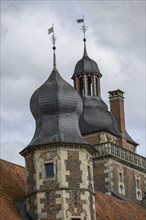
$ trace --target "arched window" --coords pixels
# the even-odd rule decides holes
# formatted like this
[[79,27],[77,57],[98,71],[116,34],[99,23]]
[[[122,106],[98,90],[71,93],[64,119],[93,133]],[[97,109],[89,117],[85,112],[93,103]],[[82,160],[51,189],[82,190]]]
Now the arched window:
[[137,191],[136,196],[137,200],[142,200],[142,193],[139,191]]
[[123,185],[120,185],[120,193],[123,194]]
[[123,182],[121,180],[118,184],[119,192],[120,194],[125,195],[125,186]]
[[119,181],[122,182],[123,182],[123,173],[121,172],[119,172]]
[[138,178],[136,181],[136,187],[139,188],[140,188],[140,180]]

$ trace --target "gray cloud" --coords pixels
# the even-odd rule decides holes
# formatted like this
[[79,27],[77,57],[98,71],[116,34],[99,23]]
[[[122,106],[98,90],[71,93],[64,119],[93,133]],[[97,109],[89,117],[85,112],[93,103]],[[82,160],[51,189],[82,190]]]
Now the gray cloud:
[[2,159],[10,161],[20,165],[24,166],[24,160],[23,158],[19,153],[22,149],[23,148],[25,147],[25,144],[21,142],[4,142],[6,143],[1,143],[2,150],[1,151],[1,155]]
[[[107,91],[119,88],[125,91],[125,108],[127,129],[133,139],[141,144],[140,153],[144,155],[145,139],[145,56],[144,52],[145,42],[145,31],[144,24],[145,18],[144,1],[73,1],[3,1],[1,9],[2,14],[1,18],[2,44],[1,51],[2,79],[1,83],[2,97],[2,141],[8,143],[2,146],[7,149],[11,148],[11,142],[23,142],[26,146],[33,136],[34,128],[34,121],[29,109],[29,101],[32,94],[47,78],[52,70],[52,47],[50,38],[47,34],[47,29],[50,28],[53,21],[55,24],[55,33],[57,37],[57,66],[60,73],[68,82],[72,84],[71,77],[73,73],[76,62],[82,57],[83,51],[82,34],[80,31],[80,25],[74,21],[79,18],[84,14],[88,26],[87,39],[87,48],[89,56],[97,62],[103,75],[101,82],[102,88],[102,97],[108,103]],[[11,159],[8,150],[4,153]]]

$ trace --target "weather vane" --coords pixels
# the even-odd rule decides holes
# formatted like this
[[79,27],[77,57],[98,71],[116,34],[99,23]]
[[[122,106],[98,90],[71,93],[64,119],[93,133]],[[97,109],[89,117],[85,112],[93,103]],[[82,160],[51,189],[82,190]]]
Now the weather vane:
[[86,42],[85,34],[87,30],[88,27],[85,25],[85,20],[84,22],[85,18],[84,20],[84,14],[82,19],[78,19],[76,20],[78,24],[79,23],[83,23],[83,24],[80,29],[82,30],[80,31],[83,31],[84,38],[83,41]]
[[56,48],[55,44],[56,42],[56,38],[54,34],[54,24],[51,25],[53,26],[49,29],[48,30],[48,34],[49,34],[53,33],[52,37],[51,40],[52,38],[53,47],[52,48],[54,52],[53,57],[53,68],[56,69],[56,56],[55,52]]

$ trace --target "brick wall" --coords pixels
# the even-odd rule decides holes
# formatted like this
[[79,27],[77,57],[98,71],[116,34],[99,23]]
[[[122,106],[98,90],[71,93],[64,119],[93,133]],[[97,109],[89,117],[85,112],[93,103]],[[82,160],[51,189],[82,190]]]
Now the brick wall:
[[106,192],[105,183],[105,178],[106,176],[104,172],[104,167],[105,169],[104,164],[106,162],[102,161],[95,161],[93,165],[94,182],[94,187],[96,191],[105,192]]
[[124,139],[118,137],[107,132],[101,131],[102,132],[98,132],[90,134],[84,135],[84,139],[92,145],[96,145],[100,143],[108,142],[109,141],[113,143],[114,144],[129,150],[133,152],[135,152],[136,148],[134,145],[128,142]]
[[[144,194],[146,187],[146,174],[136,169],[129,167],[126,165],[116,161],[112,159],[105,159],[103,160],[95,161],[93,168],[94,168],[94,182],[95,190],[103,192],[107,192],[112,191],[120,195],[125,196],[133,200],[134,201],[140,201],[144,195]],[[138,194],[139,192],[139,196],[138,198]]]
[[[95,207],[94,192],[93,175],[92,156],[86,149],[82,149],[80,146],[73,147],[75,146],[57,146],[53,147],[49,146],[44,149],[39,148],[26,156],[26,168],[27,172],[26,181],[27,202],[26,204],[28,213],[35,219],[38,220],[70,219],[72,217],[80,217],[84,220],[95,220]],[[54,163],[54,176],[50,177],[46,177],[45,166],[46,163]]]

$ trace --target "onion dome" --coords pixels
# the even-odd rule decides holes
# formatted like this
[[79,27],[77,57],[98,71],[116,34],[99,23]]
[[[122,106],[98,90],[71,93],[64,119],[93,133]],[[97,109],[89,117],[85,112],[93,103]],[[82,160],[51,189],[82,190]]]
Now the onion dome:
[[83,135],[90,133],[104,130],[112,133],[116,135],[120,136],[120,132],[117,126],[117,124],[116,120],[112,114],[108,111],[108,107],[107,106],[100,97],[96,96],[84,96],[83,98],[82,96],[84,108],[79,124],[81,133]]
[[63,143],[86,143],[81,136],[79,128],[79,118],[82,112],[83,106],[82,100],[73,87],[64,80],[60,75],[57,70],[58,69],[53,69],[52,73],[45,83],[35,91],[31,98],[30,103],[30,108],[36,122],[36,128],[34,136],[32,140],[28,146],[36,145],[40,145],[50,143],[62,142]]
[[49,29],[49,33],[53,33],[52,37],[53,49],[54,53],[53,54],[53,70],[51,74],[44,84],[35,91],[32,96],[30,102],[30,108],[36,122],[36,127],[35,131],[34,136],[28,146],[41,145],[51,143],[76,143],[83,144],[87,143],[82,137],[79,128],[79,118],[81,114],[83,109],[83,105],[82,100],[78,94],[73,87],[69,84],[62,78],[57,70],[56,65],[56,56],[55,52],[56,48],[55,44],[56,38],[54,35],[54,29],[53,27]]
[[87,73],[89,74],[93,73],[101,77],[103,75],[100,72],[100,71],[96,62],[89,57],[87,53],[85,41],[84,43],[84,51],[82,59],[79,60],[76,65],[74,71],[74,75],[73,73],[72,80],[76,75],[83,74],[87,74]]

